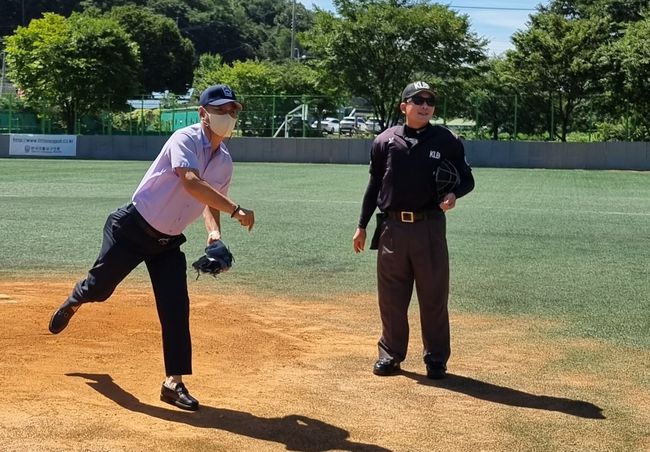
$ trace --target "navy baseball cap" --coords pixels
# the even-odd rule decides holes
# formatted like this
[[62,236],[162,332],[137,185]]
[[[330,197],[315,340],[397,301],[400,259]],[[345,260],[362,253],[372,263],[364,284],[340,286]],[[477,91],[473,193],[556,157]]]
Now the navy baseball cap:
[[207,105],[217,106],[229,103],[236,103],[240,109],[242,108],[241,103],[237,101],[235,93],[229,86],[222,84],[214,85],[207,88],[201,93],[199,100],[199,104],[204,107]]
[[417,81],[411,83],[406,86],[402,93],[402,101],[405,101],[410,98],[422,92],[428,92],[431,96],[436,97],[436,93],[433,88],[431,88],[429,84],[425,82],[421,81]]

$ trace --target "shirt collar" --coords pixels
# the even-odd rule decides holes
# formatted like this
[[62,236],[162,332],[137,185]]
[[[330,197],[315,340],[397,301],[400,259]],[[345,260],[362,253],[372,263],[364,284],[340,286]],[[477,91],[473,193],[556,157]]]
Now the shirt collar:
[[200,125],[199,125],[201,133],[201,143],[204,151],[208,152],[212,155],[216,154],[221,151],[223,143],[223,142],[219,144],[219,147],[213,152],[212,150],[211,143],[209,139],[202,126]]
[[423,127],[419,129],[415,129],[407,126],[408,125],[404,125],[402,131],[404,135],[405,136],[417,138],[415,137],[421,137],[427,134],[432,128],[431,124],[429,123]]
[[402,138],[410,137],[411,138],[422,138],[431,134],[435,130],[433,125],[429,124],[418,130],[409,127],[405,125],[400,125],[395,132],[395,136],[396,135]]
[[201,143],[204,150],[206,150],[210,151],[211,149],[211,145],[210,141],[205,132],[203,127],[199,124],[200,131],[201,135]]

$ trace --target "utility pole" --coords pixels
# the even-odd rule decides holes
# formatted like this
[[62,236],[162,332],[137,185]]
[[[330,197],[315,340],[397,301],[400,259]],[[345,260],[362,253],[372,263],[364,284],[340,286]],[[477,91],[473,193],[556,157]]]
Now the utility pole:
[[0,97],[3,95],[4,91],[5,68],[5,63],[6,53],[4,50],[0,50],[0,54],[2,57],[2,65],[0,79]]
[[291,33],[291,40],[290,59],[292,60],[294,59],[295,37],[295,16],[296,0],[293,0],[292,9]]

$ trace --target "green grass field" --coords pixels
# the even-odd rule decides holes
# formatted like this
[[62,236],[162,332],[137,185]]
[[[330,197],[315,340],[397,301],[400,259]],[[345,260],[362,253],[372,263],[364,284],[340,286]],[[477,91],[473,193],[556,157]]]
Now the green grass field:
[[[609,171],[498,169],[476,168],[476,190],[458,202],[456,209],[448,214],[448,235],[452,266],[451,310],[540,317],[561,321],[563,326],[558,334],[607,340],[619,344],[650,349],[650,173]],[[351,244],[367,179],[366,165],[325,165],[236,163],[231,198],[256,212],[257,224],[250,234],[228,218],[224,218],[224,239],[236,256],[235,268],[214,283],[214,291],[234,286],[259,294],[288,296],[307,301],[375,292],[375,251],[354,255]],[[6,279],[50,275],[76,281],[91,265],[99,248],[102,227],[108,212],[128,201],[150,162],[127,162],[0,159],[0,277]],[[183,246],[189,261],[201,254],[206,236],[200,219],[187,231],[188,243]],[[131,278],[146,278],[144,270],[138,269]]]

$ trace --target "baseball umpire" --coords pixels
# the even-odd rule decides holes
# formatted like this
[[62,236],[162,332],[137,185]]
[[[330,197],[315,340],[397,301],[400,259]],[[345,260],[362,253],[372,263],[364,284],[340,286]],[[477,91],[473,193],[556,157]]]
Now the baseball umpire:
[[445,127],[429,124],[435,109],[436,93],[426,82],[418,81],[407,85],[402,94],[400,108],[405,117],[405,124],[389,128],[376,137],[371,147],[370,178],[363,198],[361,215],[353,239],[353,247],[356,254],[364,250],[366,239],[366,228],[376,208],[382,212],[377,215],[377,230],[370,249],[378,249],[377,264],[378,300],[383,333],[378,343],[378,360],[374,363],[373,373],[381,376],[390,375],[400,370],[400,363],[406,358],[409,338],[408,309],[415,284],[420,310],[424,360],[428,377],[434,379],[444,378],[451,351],[448,306],[449,280],[449,262],[446,238],[446,221],[445,212],[455,207],[457,199],[474,189],[474,179],[466,158],[461,140]]
[[163,353],[166,376],[161,389],[161,400],[187,410],[198,410],[199,402],[190,395],[181,378],[192,373],[191,341],[189,323],[189,300],[187,284],[186,258],[180,247],[186,240],[183,231],[203,213],[208,245],[221,239],[220,212],[224,212],[250,231],[255,223],[254,211],[243,208],[227,197],[233,171],[232,159],[223,139],[230,136],[242,107],[232,89],[225,85],[213,85],[201,93],[198,111],[201,122],[181,129],[172,134],[134,192],[130,203],[119,208],[109,215],[104,227],[102,245],[97,259],[85,278],[77,283],[67,300],[56,310],[51,319],[48,329],[56,335],[66,328],[71,318],[84,303],[106,301],[121,281],[140,263],[145,262],[151,280],[162,331]]

